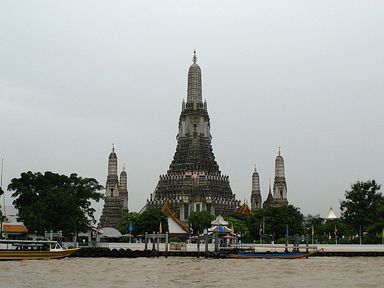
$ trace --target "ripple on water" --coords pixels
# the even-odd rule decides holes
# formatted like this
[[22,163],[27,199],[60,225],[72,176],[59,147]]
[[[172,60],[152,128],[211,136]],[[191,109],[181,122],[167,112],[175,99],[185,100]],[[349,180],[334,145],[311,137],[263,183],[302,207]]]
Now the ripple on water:
[[384,279],[380,269],[384,264],[384,257],[371,258],[357,257],[348,258],[326,257],[314,257],[307,259],[290,260],[278,259],[247,259],[243,260],[227,259],[181,258],[171,257],[169,258],[143,258],[123,259],[101,258],[68,258],[60,260],[30,261],[12,261],[0,262],[1,288],[16,287],[37,287],[41,288],[50,287],[63,287],[67,288],[76,287],[116,287],[163,287],[170,288],[184,286],[189,288],[200,287],[228,287],[235,288],[280,286],[285,287],[352,287],[383,287]]

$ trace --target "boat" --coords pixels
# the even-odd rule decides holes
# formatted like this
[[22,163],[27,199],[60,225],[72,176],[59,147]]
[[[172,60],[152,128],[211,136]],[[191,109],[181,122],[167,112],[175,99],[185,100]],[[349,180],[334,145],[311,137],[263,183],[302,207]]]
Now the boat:
[[316,246],[309,246],[299,247],[299,245],[269,245],[247,244],[235,244],[225,248],[220,248],[224,251],[227,251],[227,258],[240,259],[258,258],[273,259],[291,259],[308,258],[309,256],[313,256],[319,251]]
[[57,241],[37,240],[8,240],[0,239],[0,260],[30,260],[53,259],[58,259],[67,257],[79,250],[78,248],[72,248],[64,249]]
[[266,253],[254,252],[242,251],[244,252],[240,252],[233,254],[228,254],[228,258],[237,259],[246,259],[255,258],[274,259],[293,259],[306,258],[314,254],[316,252],[274,252]]

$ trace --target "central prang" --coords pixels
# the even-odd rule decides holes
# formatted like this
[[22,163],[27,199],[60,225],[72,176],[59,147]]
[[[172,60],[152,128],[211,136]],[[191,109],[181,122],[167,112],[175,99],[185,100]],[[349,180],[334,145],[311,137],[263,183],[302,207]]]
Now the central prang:
[[231,213],[238,207],[240,203],[232,192],[229,182],[229,177],[222,175],[214,155],[211,143],[210,124],[210,120],[207,109],[207,103],[202,101],[202,80],[200,67],[197,63],[196,53],[194,51],[193,62],[189,69],[188,76],[187,103],[183,100],[182,105],[182,109],[179,120],[179,131],[177,137],[177,145],[175,154],[166,175],[161,175],[154,192],[147,201],[147,208],[161,208],[166,201],[171,209],[182,220],[187,220],[191,212],[196,211],[207,211],[213,215],[223,215]]

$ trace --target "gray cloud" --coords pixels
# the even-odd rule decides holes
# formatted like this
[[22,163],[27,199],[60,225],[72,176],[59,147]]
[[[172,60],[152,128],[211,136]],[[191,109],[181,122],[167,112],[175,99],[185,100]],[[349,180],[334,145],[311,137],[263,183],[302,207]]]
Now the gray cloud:
[[154,1],[10,1],[0,3],[0,154],[5,160],[3,187],[25,170],[65,173],[77,172],[81,176],[94,177],[104,185],[107,171],[107,159],[112,143],[115,143],[120,169],[125,162],[128,173],[129,205],[131,210],[139,210],[155,187],[159,176],[167,170],[175,151],[178,120],[182,99],[186,97],[187,69],[191,63],[192,51],[196,48],[203,78],[203,97],[208,102],[214,151],[222,172],[229,175],[232,188],[240,200],[250,197],[252,171],[255,163],[260,174],[263,197],[267,195],[269,177],[273,178],[274,160],[279,145],[285,158],[289,201],[307,213],[325,215],[330,205],[336,206],[352,182],[373,178],[384,185],[382,170],[384,138],[383,93],[384,42],[383,3],[379,1]]

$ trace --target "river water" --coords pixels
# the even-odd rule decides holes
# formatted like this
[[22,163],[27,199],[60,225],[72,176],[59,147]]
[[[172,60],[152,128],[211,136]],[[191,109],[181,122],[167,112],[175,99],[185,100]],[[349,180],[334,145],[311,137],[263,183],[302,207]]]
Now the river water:
[[384,287],[384,257],[353,257],[349,258],[335,257],[312,257],[308,259],[223,259],[185,258],[172,257],[168,258],[69,258],[58,260],[44,260],[4,261],[0,262],[0,288],[7,288],[31,287],[35,288],[52,287],[101,287],[106,288],[129,287],[234,287],[238,288],[255,287]]

